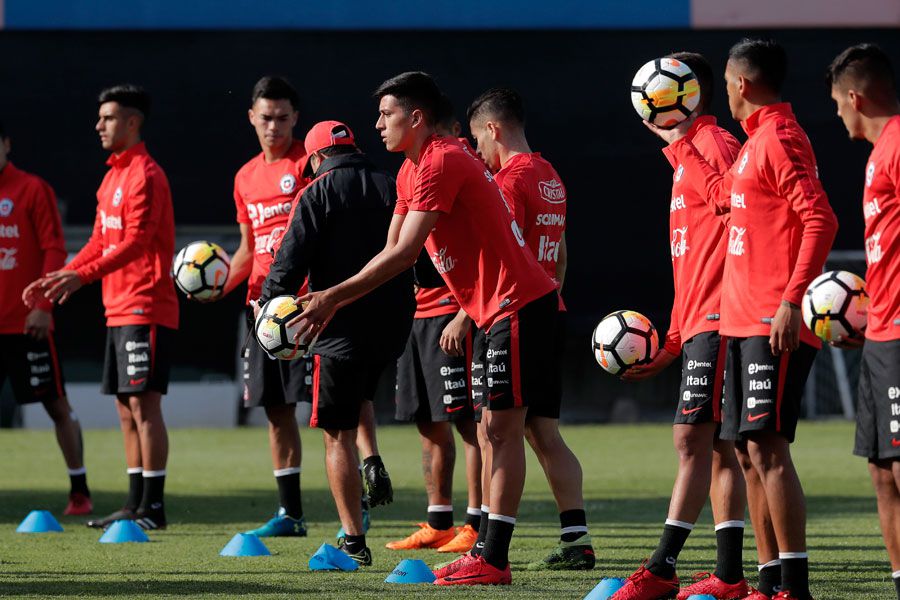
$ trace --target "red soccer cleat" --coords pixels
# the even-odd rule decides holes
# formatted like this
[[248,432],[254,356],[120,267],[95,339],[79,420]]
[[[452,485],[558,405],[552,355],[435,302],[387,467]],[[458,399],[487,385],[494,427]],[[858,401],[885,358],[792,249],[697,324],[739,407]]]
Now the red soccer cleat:
[[78,492],[74,492],[70,494],[68,503],[63,514],[68,516],[87,515],[91,514],[93,509],[92,501],[90,497]]
[[479,556],[467,566],[458,570],[456,573],[434,581],[435,585],[447,586],[454,585],[509,585],[511,582],[511,575],[509,563],[504,570],[498,569],[485,561],[483,557]]
[[750,588],[744,579],[735,584],[729,584],[723,581],[714,574],[706,573],[699,573],[694,575],[694,583],[678,592],[677,596],[677,600],[686,600],[693,595],[708,595],[712,596],[718,600],[736,600],[745,598],[750,592]]
[[770,596],[764,594],[751,586],[750,588],[749,595],[745,596],[743,600],[772,600]]
[[477,560],[477,557],[467,553],[449,563],[444,563],[432,571],[436,579],[441,579],[453,574],[462,569],[468,566]]
[[[784,591],[780,592],[773,597],[772,600],[802,600],[796,596],[792,595],[793,594],[789,591]],[[808,596],[808,600],[813,600],[811,596]]]
[[666,579],[656,576],[642,565],[636,572],[629,576],[624,586],[611,596],[609,600],[653,600],[674,599],[679,589],[679,582],[677,576],[672,579]]

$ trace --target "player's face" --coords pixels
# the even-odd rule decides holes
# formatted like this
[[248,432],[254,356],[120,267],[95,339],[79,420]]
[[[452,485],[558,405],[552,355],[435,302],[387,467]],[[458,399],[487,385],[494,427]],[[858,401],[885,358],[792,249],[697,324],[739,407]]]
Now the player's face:
[[492,172],[497,172],[500,168],[500,159],[497,144],[494,133],[494,130],[486,119],[475,119],[470,122],[470,130],[476,142],[476,150],[478,154]]
[[740,75],[738,67],[734,62],[729,60],[726,65],[725,73],[726,87],[730,112],[735,120],[742,121],[741,112],[741,108],[743,100],[740,94]]
[[0,137],[0,170],[4,169],[8,163],[8,155],[11,149],[11,145],[10,138],[6,137]]
[[844,90],[835,85],[831,90],[831,97],[835,101],[837,109],[837,114],[842,120],[851,139],[864,139],[864,134],[860,114],[854,107],[850,95],[849,90]]
[[393,95],[386,95],[381,98],[379,105],[379,117],[376,123],[376,128],[379,132],[387,150],[391,152],[401,152],[406,150],[411,144],[415,137],[414,122],[414,115],[416,111],[408,112]]
[[116,102],[105,102],[98,109],[98,121],[94,129],[98,132],[102,149],[115,153],[124,149],[128,143],[130,134],[137,125],[135,121],[139,118],[132,112],[122,107]]
[[249,119],[255,130],[261,147],[268,149],[278,149],[288,146],[293,140],[292,133],[298,119],[298,112],[294,110],[289,100],[285,99],[273,100],[259,97],[248,112]]

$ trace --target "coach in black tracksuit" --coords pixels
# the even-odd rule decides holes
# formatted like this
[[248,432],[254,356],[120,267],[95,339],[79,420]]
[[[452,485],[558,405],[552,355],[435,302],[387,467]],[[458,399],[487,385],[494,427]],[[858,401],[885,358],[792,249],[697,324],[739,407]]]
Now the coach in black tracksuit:
[[[260,305],[275,296],[295,293],[308,275],[310,291],[328,289],[357,273],[385,246],[396,200],[395,179],[375,168],[374,164],[356,148],[351,130],[341,122],[329,121],[316,124],[306,136],[307,172],[316,178],[302,191],[261,292]],[[310,425],[325,430],[327,474],[346,534],[344,550],[363,565],[372,559],[365,545],[360,504],[361,489],[357,466],[355,439],[362,402],[373,398],[375,387],[385,367],[393,363],[402,352],[410,331],[415,304],[411,271],[397,277],[339,311],[319,336],[313,348],[313,404]]]

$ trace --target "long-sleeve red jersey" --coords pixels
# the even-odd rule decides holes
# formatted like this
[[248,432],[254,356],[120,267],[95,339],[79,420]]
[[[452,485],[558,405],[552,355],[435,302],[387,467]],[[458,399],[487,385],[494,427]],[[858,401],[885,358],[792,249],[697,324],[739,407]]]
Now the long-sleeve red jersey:
[[102,278],[102,295],[108,326],[155,324],[177,329],[179,308],[170,272],[174,253],[174,215],[169,183],[162,169],[147,152],[142,142],[117,155],[111,155],[106,164],[110,167],[97,192],[97,213],[92,234],[86,245],[65,268],[76,271],[85,285]]
[[[60,217],[53,190],[45,181],[36,176],[18,169],[12,163],[8,163],[0,173],[0,334],[23,334],[29,308],[22,302],[22,292],[27,285],[49,272],[59,269],[65,261],[66,255]],[[45,300],[37,307],[50,312],[52,305]]]
[[[718,331],[722,280],[728,236],[723,218],[711,209],[706,197],[704,172],[697,169],[689,169],[679,162],[670,148],[662,150],[674,169],[670,210],[670,242],[675,292],[670,324],[664,346],[665,350],[674,355],[680,354],[683,342],[702,332]],[[741,147],[737,139],[727,131],[716,125],[716,117],[707,115],[698,118],[688,131],[687,137],[709,165],[720,173],[726,173],[733,163]]]
[[[723,277],[720,330],[723,335],[741,337],[770,335],[771,319],[783,300],[799,305],[810,282],[821,272],[837,230],[837,221],[818,178],[816,161],[808,138],[798,123],[788,103],[778,103],[760,108],[741,123],[749,137],[732,167],[724,176],[707,163],[692,143],[685,138],[669,146],[672,153],[687,169],[702,170],[708,198],[721,210],[730,210],[729,238]],[[818,349],[822,344],[808,328],[801,326],[800,339]]]

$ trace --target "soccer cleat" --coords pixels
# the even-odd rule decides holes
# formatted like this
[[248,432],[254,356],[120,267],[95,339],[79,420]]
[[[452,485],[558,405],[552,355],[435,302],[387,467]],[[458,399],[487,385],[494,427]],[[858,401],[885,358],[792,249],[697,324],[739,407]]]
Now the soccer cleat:
[[772,600],[771,597],[750,586],[749,589],[750,590],[748,595],[744,596],[743,600]]
[[477,557],[467,553],[450,562],[438,564],[433,571],[434,576],[438,579],[444,578],[455,573],[460,570],[468,566],[477,560]]
[[164,509],[161,503],[151,505],[153,506],[149,509],[138,509],[135,513],[133,520],[143,529],[148,531],[153,530],[163,530],[167,528],[167,523]]
[[70,494],[68,503],[63,514],[69,516],[78,516],[91,514],[93,507],[91,497],[79,492],[74,492]]
[[371,550],[367,547],[356,553],[349,553],[345,540],[341,538],[339,545],[339,549],[346,554],[360,566],[371,566],[373,562]]
[[655,575],[642,565],[637,571],[627,578],[625,585],[609,598],[612,600],[652,600],[675,599],[680,584],[676,575],[673,579],[665,579]]
[[393,501],[393,492],[391,480],[383,464],[365,464],[363,472],[369,503],[371,507],[388,504]]
[[729,584],[723,581],[714,574],[708,573],[698,573],[693,576],[694,583],[680,590],[677,595],[677,600],[686,600],[693,595],[708,595],[712,596],[718,600],[736,600],[745,598],[751,591],[745,579],[742,580],[735,584]]
[[437,548],[437,552],[442,552],[462,554],[469,552],[477,541],[478,532],[470,525],[467,524],[457,530],[455,537],[443,545]]
[[401,550],[424,549],[429,548],[433,549],[438,548],[452,541],[455,537],[455,533],[453,528],[446,530],[436,530],[426,523],[418,523],[420,529],[404,539],[387,543],[386,548],[394,550]]
[[118,520],[135,520],[135,512],[128,508],[123,508],[102,518],[89,520],[85,523],[88,527],[105,529]]
[[245,534],[252,534],[258,537],[305,537],[307,534],[304,518],[295,519],[287,515],[283,506],[269,521],[260,527],[252,530],[246,531]]
[[[782,591],[777,593],[771,600],[802,600],[794,595],[788,590],[785,591]],[[813,600],[811,595],[807,597],[807,600]]]
[[511,585],[511,576],[510,567],[508,563],[503,571],[486,562],[482,556],[478,556],[465,567],[450,575],[435,580],[433,584],[442,586],[459,585]]
[[[369,512],[365,507],[362,511],[363,534],[367,533],[370,528],[370,517]],[[346,533],[342,525],[336,534],[335,538],[339,540],[345,537]]]
[[595,567],[595,556],[590,536],[586,534],[571,542],[560,541],[559,545],[548,556],[541,560],[527,565],[526,570],[589,570]]

